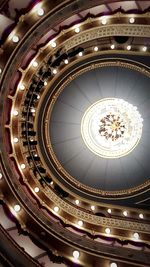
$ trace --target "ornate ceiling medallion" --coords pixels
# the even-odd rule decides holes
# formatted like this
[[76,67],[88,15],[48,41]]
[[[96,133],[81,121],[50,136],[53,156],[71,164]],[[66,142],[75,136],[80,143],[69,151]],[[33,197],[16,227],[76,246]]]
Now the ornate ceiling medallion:
[[81,131],[82,137],[87,147],[95,154],[101,157],[106,158],[119,158],[124,156],[128,154],[136,147],[139,142],[142,135],[143,120],[141,116],[136,107],[124,100],[116,98],[104,98],[91,105],[86,111],[82,119],[81,126]]

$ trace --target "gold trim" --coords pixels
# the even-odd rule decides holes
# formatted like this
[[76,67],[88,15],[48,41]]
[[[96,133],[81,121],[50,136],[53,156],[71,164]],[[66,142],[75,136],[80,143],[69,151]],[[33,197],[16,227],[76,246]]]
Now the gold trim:
[[[117,197],[126,195],[130,195],[139,191],[145,189],[150,185],[150,181],[148,181],[136,187],[125,190],[113,191],[106,191],[92,188],[83,184],[78,181],[67,172],[60,163],[57,158],[54,152],[52,147],[48,129],[49,129],[49,124],[47,123],[45,125],[44,123],[45,129],[45,140],[47,140],[46,146],[48,149],[49,158],[51,156],[60,173],[62,178],[66,180],[71,183],[75,187],[79,188],[81,190],[85,190],[90,193],[95,193],[103,197],[112,196],[117,196]],[[111,66],[119,66],[123,68],[126,68],[137,71],[149,77],[150,77],[150,72],[146,69],[145,69],[143,65],[140,67],[132,63],[128,63],[124,61],[120,61],[119,59],[116,61],[106,61],[99,63],[93,63],[89,66],[85,67],[85,66],[80,70],[76,71],[76,73],[69,76],[69,78],[65,79],[65,80],[54,94],[54,96],[51,102],[49,101],[47,105],[49,106],[47,112],[47,114],[45,114],[46,119],[46,123],[47,122],[47,118],[51,116],[52,110],[57,99],[60,94],[69,83],[77,77],[82,74],[90,70],[97,68],[99,68]]]

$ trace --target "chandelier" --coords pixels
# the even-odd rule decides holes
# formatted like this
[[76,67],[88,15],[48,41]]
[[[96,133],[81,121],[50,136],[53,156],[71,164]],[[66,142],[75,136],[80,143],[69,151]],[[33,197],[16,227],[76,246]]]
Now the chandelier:
[[108,158],[118,158],[126,155],[132,151],[136,147],[140,140],[142,134],[143,120],[141,116],[136,107],[124,100],[116,98],[105,98],[100,100],[89,107],[84,114],[82,119],[81,126],[81,131],[82,137],[86,145],[92,152],[101,157]]

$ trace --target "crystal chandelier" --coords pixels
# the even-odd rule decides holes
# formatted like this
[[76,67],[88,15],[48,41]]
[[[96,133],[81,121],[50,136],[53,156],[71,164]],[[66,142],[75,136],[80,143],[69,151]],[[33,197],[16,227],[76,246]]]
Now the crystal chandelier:
[[105,98],[95,103],[87,109],[82,119],[81,126],[81,131],[82,137],[85,143],[90,150],[94,153],[101,157],[108,158],[118,158],[126,155],[132,151],[138,144],[142,134],[143,120],[141,116],[136,107],[124,100],[115,98]]

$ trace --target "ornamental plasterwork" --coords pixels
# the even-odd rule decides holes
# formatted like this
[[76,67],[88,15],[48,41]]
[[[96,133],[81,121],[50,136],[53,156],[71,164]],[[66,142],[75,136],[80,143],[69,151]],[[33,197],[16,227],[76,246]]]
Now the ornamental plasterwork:
[[150,37],[150,29],[149,25],[132,25],[120,24],[122,25],[114,24],[116,25],[101,26],[87,30],[82,32],[77,35],[75,35],[65,42],[64,41],[64,46],[66,50],[68,50],[78,45],[81,45],[82,43],[90,41],[95,39],[107,37],[112,36],[118,36],[145,37]]
[[[129,230],[136,230],[143,231],[149,233],[150,231],[150,226],[149,224],[145,224],[137,223],[129,221],[125,221],[117,219],[109,218],[105,218],[87,213],[74,207],[70,205],[66,202],[64,201],[51,191],[49,195],[50,199],[55,203],[62,209],[65,211],[67,211],[67,213],[76,217],[77,218],[89,223],[96,225],[107,227],[109,226],[115,228]],[[46,190],[47,192],[48,194],[48,190]]]
[[146,188],[150,185],[150,181],[146,181],[146,182],[136,187],[127,189],[126,190],[112,191],[104,191],[99,189],[95,189],[82,184],[69,174],[63,167],[57,159],[54,152],[51,144],[49,140],[50,140],[50,136],[48,134],[48,127],[49,127],[47,123],[48,114],[50,115],[52,111],[54,105],[57,98],[64,89],[68,83],[83,73],[95,68],[99,68],[109,66],[118,66],[138,71],[147,76],[150,77],[150,73],[149,71],[145,69],[143,65],[139,66],[135,65],[136,63],[137,62],[129,61],[131,62],[121,61],[117,60],[117,61],[112,60],[110,61],[102,61],[99,63],[92,64],[77,71],[73,74],[67,78],[65,80],[61,85],[56,91],[53,97],[53,99],[49,105],[48,109],[47,114],[45,114],[46,119],[45,130],[46,142],[46,146],[48,150],[50,155],[53,159],[56,165],[58,170],[63,174],[63,179],[67,179],[76,186],[91,193],[101,194],[99,195],[105,197],[109,196],[126,197],[125,195],[129,195],[133,193],[135,193]]

